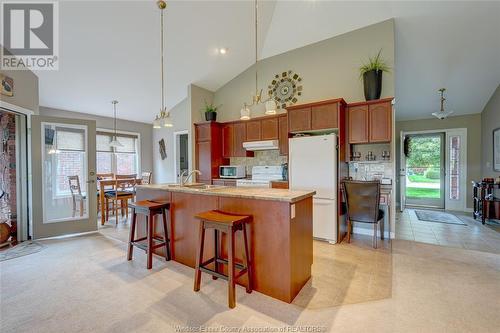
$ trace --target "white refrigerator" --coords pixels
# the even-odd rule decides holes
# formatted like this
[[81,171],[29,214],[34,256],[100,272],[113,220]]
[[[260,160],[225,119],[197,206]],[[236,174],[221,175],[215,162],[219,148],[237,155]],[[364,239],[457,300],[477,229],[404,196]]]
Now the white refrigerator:
[[313,198],[313,237],[318,239],[325,240],[333,244],[337,242],[337,137],[334,133],[327,135],[322,135],[299,137],[289,139],[289,177],[290,189],[305,190],[313,190],[317,193]]

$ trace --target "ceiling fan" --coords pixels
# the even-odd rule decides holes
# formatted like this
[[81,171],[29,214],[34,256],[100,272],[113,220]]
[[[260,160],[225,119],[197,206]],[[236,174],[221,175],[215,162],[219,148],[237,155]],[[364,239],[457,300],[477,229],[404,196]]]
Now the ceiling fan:
[[440,100],[440,111],[436,112],[433,112],[432,115],[441,120],[445,119],[449,116],[455,112],[453,111],[445,111],[444,108],[444,101],[446,100],[444,97],[444,92],[447,90],[444,88],[442,88],[437,91],[439,91],[441,95]]

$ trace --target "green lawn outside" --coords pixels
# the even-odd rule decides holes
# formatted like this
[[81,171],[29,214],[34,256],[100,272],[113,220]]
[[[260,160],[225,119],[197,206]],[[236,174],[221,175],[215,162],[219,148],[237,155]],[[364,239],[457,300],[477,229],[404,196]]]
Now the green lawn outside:
[[441,181],[438,179],[429,179],[422,175],[411,175],[407,177],[411,182],[424,183],[438,183]]
[[406,196],[409,198],[426,198],[439,199],[440,197],[440,189],[431,189],[423,188],[407,187],[406,192]]

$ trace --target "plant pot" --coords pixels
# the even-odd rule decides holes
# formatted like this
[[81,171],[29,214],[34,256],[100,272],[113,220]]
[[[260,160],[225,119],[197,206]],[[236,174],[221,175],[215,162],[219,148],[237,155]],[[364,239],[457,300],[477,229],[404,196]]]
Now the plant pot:
[[371,70],[363,74],[364,92],[365,97],[366,101],[379,99],[381,95],[382,85],[382,77],[383,71],[379,70]]
[[216,121],[217,113],[218,112],[205,112],[205,117],[206,121]]

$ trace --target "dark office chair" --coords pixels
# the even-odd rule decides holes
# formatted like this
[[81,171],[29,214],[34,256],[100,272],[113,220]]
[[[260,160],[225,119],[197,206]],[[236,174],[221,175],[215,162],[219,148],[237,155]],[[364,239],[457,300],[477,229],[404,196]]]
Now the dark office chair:
[[379,209],[380,197],[380,185],[379,181],[345,181],[342,185],[347,208],[348,233],[347,238],[350,244],[351,232],[353,222],[372,223],[374,232],[373,237],[373,247],[377,249],[377,224],[381,225],[380,226],[381,239],[384,239],[384,211]]

